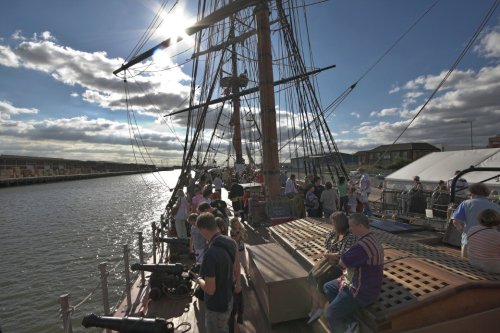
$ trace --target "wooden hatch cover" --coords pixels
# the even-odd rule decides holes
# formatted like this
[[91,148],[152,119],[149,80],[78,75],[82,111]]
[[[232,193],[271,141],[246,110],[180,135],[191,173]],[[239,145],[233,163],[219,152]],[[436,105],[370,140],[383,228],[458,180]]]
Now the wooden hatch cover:
[[[483,329],[494,330],[499,327],[500,303],[500,274],[492,274],[486,273],[470,265],[466,259],[461,258],[458,252],[419,243],[403,237],[372,228],[372,230],[383,245],[385,253],[384,280],[379,301],[360,314],[364,324],[375,332],[398,332],[411,330],[415,332],[431,332],[434,325],[441,325],[440,332],[463,332],[465,318],[476,318],[475,327],[480,324]],[[290,252],[309,270],[324,252],[323,244],[326,235],[331,230],[331,226],[312,219],[306,218],[271,227],[272,236]]]

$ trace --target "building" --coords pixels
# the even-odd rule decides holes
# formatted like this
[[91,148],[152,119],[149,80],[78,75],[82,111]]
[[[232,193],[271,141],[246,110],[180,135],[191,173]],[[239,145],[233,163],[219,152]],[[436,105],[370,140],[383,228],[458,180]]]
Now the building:
[[500,134],[493,137],[488,138],[488,143],[487,148],[500,148]]
[[337,163],[336,161],[339,156],[341,158],[345,166],[353,165],[354,166],[358,164],[358,159],[355,155],[343,153],[332,153],[323,155],[292,158],[288,171],[289,174],[295,174],[300,179],[304,178],[308,174],[315,174],[320,176],[323,175],[323,181],[332,180],[330,175],[328,166],[330,166],[333,172],[335,172],[333,165]]
[[369,165],[374,164],[378,161],[378,165],[386,165],[391,163],[398,158],[413,161],[432,152],[438,152],[441,150],[429,143],[398,143],[400,144],[388,145],[382,145],[367,151],[360,151],[354,154],[358,157],[358,165]]

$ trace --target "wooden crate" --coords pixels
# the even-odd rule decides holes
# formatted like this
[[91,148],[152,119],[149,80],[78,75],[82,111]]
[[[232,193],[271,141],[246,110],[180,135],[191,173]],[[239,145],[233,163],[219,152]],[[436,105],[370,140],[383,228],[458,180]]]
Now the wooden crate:
[[307,317],[311,302],[307,281],[307,273],[297,262],[293,257],[280,246],[274,243],[265,244],[247,247],[250,259],[249,264],[249,271],[261,306],[268,319],[271,324]]

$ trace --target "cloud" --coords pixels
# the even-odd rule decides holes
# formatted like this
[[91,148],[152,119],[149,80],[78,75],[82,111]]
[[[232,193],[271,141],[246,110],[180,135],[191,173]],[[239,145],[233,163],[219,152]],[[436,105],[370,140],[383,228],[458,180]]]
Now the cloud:
[[400,87],[396,86],[394,86],[389,92],[389,94],[393,94],[400,91],[401,89]]
[[18,30],[14,32],[11,36],[12,39],[16,40],[20,40],[22,41],[27,39],[22,35],[22,31],[20,30]]
[[79,97],[80,96],[77,92],[73,92],[69,95],[72,97]]
[[43,31],[45,32],[42,32],[40,36],[43,40],[52,41],[56,41],[55,37],[51,35],[52,34],[48,31]]
[[[67,147],[92,147],[94,156],[98,156],[98,151],[116,149],[122,151],[127,149],[127,153],[118,158],[119,161],[131,161],[133,143],[137,154],[141,150],[142,154],[146,155],[144,146],[149,150],[164,158],[166,152],[170,156],[174,156],[183,151],[182,145],[174,134],[170,133],[163,128],[158,130],[135,124],[131,127],[126,123],[99,118],[91,119],[85,116],[81,117],[24,121],[12,119],[17,115],[28,113],[38,113],[36,109],[17,108],[7,101],[0,101],[0,135],[3,147],[8,147],[7,150],[15,152],[13,147],[6,144],[7,142],[20,141],[29,143],[16,154],[25,152],[29,155],[39,155],[39,149],[35,148],[29,151],[28,146],[47,147],[59,147],[46,156],[66,156]],[[100,156],[99,160],[107,159]]]
[[16,55],[9,46],[6,46],[0,45],[0,65],[3,66],[16,68],[20,66],[20,63],[18,58]]
[[350,115],[356,117],[358,120],[360,118],[360,114],[356,112],[351,112]]
[[10,119],[12,115],[25,114],[36,114],[40,111],[39,110],[34,108],[21,108],[13,106],[9,101],[4,100],[0,100],[0,120],[5,119],[3,120]]
[[[461,71],[454,81],[449,85],[447,90],[436,96],[426,107],[415,121],[398,142],[413,142],[424,141],[438,145],[467,147],[470,140],[470,129],[469,125],[472,120],[473,128],[473,139],[475,147],[485,147],[488,137],[499,134],[498,119],[500,119],[500,65],[484,67],[476,71],[471,70]],[[408,124],[411,118],[421,109],[422,105],[416,105],[412,108],[397,108],[383,109],[377,112],[372,112],[372,116],[392,115],[398,112],[402,119],[394,122],[364,122],[357,129],[361,142],[370,138],[378,144],[387,144],[392,143]],[[419,97],[427,85],[442,74],[422,76],[409,82],[419,82],[415,87],[419,89],[407,93],[403,99],[402,106],[407,105],[408,99]]]
[[398,115],[399,108],[389,108],[387,109],[382,109],[382,110],[378,112],[374,111],[370,113],[370,117],[376,116],[379,117],[393,116]]
[[500,58],[500,24],[485,34],[486,35],[482,38],[477,46],[475,46],[474,51],[475,51],[482,56],[488,58]]
[[[17,31],[12,37],[19,43],[13,47],[0,44],[0,65],[8,67],[20,67],[37,71],[50,75],[56,80],[70,86],[79,86],[85,89],[81,96],[86,101],[111,110],[125,110],[127,106],[127,101],[124,97],[124,82],[111,73],[125,61],[119,58],[109,58],[106,52],[89,52],[79,51],[67,46],[57,44],[55,37],[48,31],[33,35],[32,39],[28,40],[22,36],[21,32]],[[148,62],[150,72],[139,72],[131,70],[133,78],[129,79],[128,92],[128,102],[138,110],[143,110],[143,114],[156,117],[155,109],[159,109],[166,113],[179,107],[189,94],[189,83],[190,77],[183,73],[181,68],[172,62],[169,57],[165,57],[161,68],[156,64]],[[160,71],[165,67],[172,68],[167,71]]]

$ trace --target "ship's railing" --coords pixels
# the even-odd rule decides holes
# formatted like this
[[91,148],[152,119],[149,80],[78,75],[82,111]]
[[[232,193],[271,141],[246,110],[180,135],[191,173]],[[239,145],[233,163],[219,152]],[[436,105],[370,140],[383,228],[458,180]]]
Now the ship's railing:
[[[448,207],[450,203],[450,194],[445,191],[412,190],[406,191],[395,189],[384,189],[381,193],[381,212],[388,214],[395,214],[399,216],[414,216],[416,215],[429,216],[428,211],[431,210],[433,218],[439,218],[446,219]],[[457,198],[456,200],[462,201],[462,198]]]
[[[132,309],[131,288],[131,281],[129,259],[130,250],[128,244],[123,244],[123,257],[111,270],[107,271],[107,262],[102,262],[98,264],[98,268],[100,275],[99,281],[89,294],[85,298],[75,305],[70,305],[70,293],[63,294],[59,297],[60,307],[60,315],[62,318],[64,333],[72,333],[72,316],[79,307],[85,303],[101,288],[102,293],[103,315],[109,315],[118,308],[119,305],[126,295],[126,299],[127,305],[126,309],[127,315]],[[111,273],[117,270],[123,262],[124,266],[124,273],[125,285],[122,293],[112,311],[110,307],[108,288],[108,278]],[[144,263],[143,232],[137,232],[138,238],[139,263]],[[163,228],[157,228],[156,223],[152,223],[152,230],[153,240],[158,239],[159,234]],[[153,241],[153,262],[157,264],[157,250],[158,246],[156,241]],[[144,271],[140,271],[141,285],[145,286],[145,280]],[[162,223],[164,218],[162,215]],[[112,332],[108,330],[107,332]]]

